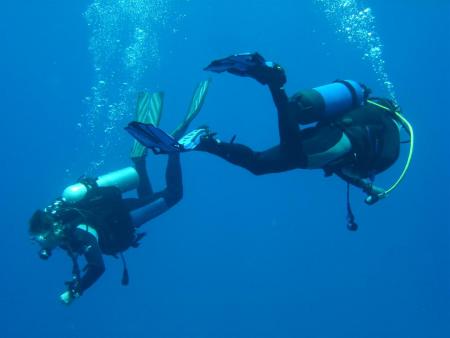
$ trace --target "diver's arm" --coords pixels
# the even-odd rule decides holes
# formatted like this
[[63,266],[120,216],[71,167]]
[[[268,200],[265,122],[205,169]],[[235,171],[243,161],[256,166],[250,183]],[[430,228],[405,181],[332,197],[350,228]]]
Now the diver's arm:
[[342,179],[348,183],[356,187],[361,189],[368,195],[374,197],[384,193],[384,189],[374,185],[371,181],[367,179],[363,179],[355,176],[352,176],[345,174],[341,171],[336,171],[335,174]]
[[86,231],[79,229],[75,229],[74,236],[78,242],[82,243],[81,247],[80,252],[85,258],[87,263],[84,269],[84,273],[74,287],[74,291],[80,295],[96,282],[100,276],[104,273],[105,269],[104,261],[102,255],[98,242],[96,237],[90,233]]
[[341,171],[336,171],[335,174],[346,182],[356,187],[360,188],[364,191],[366,192],[366,190],[370,188],[370,184],[371,185],[369,181],[358,177],[345,174]]
[[64,304],[69,305],[72,301],[80,296],[102,275],[105,270],[102,254],[96,237],[92,234],[86,231],[77,228],[74,232],[73,240],[76,244],[76,253],[81,254],[85,257],[87,264],[85,268],[83,276],[79,276],[80,273],[78,267],[75,256],[69,253],[74,261],[74,273],[73,278],[70,282],[66,282],[68,289],[60,295],[60,299]]

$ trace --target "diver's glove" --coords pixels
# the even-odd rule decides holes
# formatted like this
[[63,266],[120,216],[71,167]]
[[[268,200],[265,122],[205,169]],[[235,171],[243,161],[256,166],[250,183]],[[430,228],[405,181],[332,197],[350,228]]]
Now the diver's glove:
[[78,278],[74,277],[72,281],[64,283],[68,286],[68,290],[63,293],[59,296],[61,302],[66,305],[70,305],[75,299],[80,297],[82,293],[81,292],[80,284]]

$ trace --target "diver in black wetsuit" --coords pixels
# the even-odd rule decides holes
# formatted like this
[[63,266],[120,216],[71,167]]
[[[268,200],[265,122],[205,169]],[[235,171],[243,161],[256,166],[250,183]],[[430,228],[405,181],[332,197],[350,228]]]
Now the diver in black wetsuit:
[[[195,150],[206,151],[244,168],[257,175],[281,172],[298,168],[307,169],[323,169],[327,175],[336,174],[349,183],[362,188],[370,195],[381,192],[369,179],[388,168],[398,159],[400,143],[399,128],[394,118],[395,106],[387,99],[368,99],[369,92],[366,87],[350,80],[344,81],[337,81],[331,84],[300,92],[289,98],[283,87],[286,81],[285,73],[279,65],[266,61],[257,53],[242,54],[215,61],[205,69],[217,72],[227,71],[236,75],[252,77],[262,84],[267,84],[271,93],[278,112],[278,123],[280,144],[265,151],[255,151],[245,145],[220,141],[208,132],[200,138]],[[300,125],[307,125],[317,123],[301,130]]]
[[[398,110],[397,106],[390,100],[377,98],[369,98],[369,90],[363,85],[351,80],[339,80],[330,84],[299,92],[291,97],[286,94],[284,87],[286,77],[283,69],[277,64],[267,61],[257,53],[242,53],[212,62],[205,70],[216,72],[228,72],[236,75],[254,78],[263,85],[268,85],[278,113],[279,144],[265,151],[255,151],[245,145],[235,143],[234,139],[230,142],[221,142],[206,128],[199,128],[185,135],[178,141],[173,140],[161,130],[151,125],[133,122],[126,129],[143,144],[157,152],[167,153],[193,150],[206,152],[216,155],[257,175],[282,172],[294,169],[323,169],[327,176],[336,174],[348,183],[361,188],[368,194],[365,202],[372,204],[389,194],[402,180],[410,163],[413,147],[413,131],[411,126]],[[408,160],[398,180],[386,190],[373,185],[373,176],[386,170],[398,160],[400,144],[399,125],[405,128],[410,137],[411,145]],[[356,230],[356,226],[347,195],[348,217],[347,227],[351,230]]]
[[[32,239],[41,246],[39,254],[42,259],[48,259],[53,249],[59,247],[66,251],[72,259],[73,265],[72,280],[66,283],[68,289],[59,296],[63,303],[68,304],[81,295],[98,280],[105,270],[102,254],[122,257],[124,265],[123,286],[128,284],[128,273],[122,253],[130,247],[137,247],[145,233],[137,233],[137,229],[143,224],[165,212],[182,199],[183,191],[180,157],[178,153],[169,154],[166,172],[166,188],[158,193],[153,191],[146,169],[146,148],[135,141],[131,155],[135,167],[130,167],[95,178],[83,178],[77,183],[66,188],[60,198],[43,210],[37,210],[30,219],[29,232]],[[163,93],[140,93],[136,113],[138,122],[159,124],[162,107]],[[187,114],[183,121],[172,134],[176,140],[182,135],[199,112],[208,89],[209,81],[203,81],[198,86]],[[138,198],[123,198],[122,193],[133,189],[137,190]],[[82,273],[78,265],[78,256],[84,256],[87,264]]]

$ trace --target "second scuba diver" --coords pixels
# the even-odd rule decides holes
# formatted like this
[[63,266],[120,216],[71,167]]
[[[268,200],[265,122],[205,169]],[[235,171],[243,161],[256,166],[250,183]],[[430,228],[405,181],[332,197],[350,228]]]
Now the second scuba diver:
[[[299,92],[289,98],[284,88],[286,80],[285,72],[280,65],[267,61],[259,53],[242,53],[212,62],[205,70],[216,72],[228,72],[236,75],[254,78],[263,85],[268,85],[278,113],[279,144],[264,151],[255,151],[245,145],[232,142],[224,142],[218,139],[206,128],[197,129],[186,135],[177,142],[161,139],[155,143],[155,137],[148,137],[161,130],[135,122],[130,123],[128,129],[141,143],[158,150],[163,143],[165,152],[194,150],[207,152],[216,155],[257,175],[282,172],[294,169],[323,169],[327,176],[335,174],[348,183],[363,189],[368,195],[366,202],[371,205],[392,191],[401,181],[410,163],[413,146],[413,132],[410,124],[399,112],[398,108],[391,100],[378,98],[369,98],[370,91],[363,84],[350,80],[338,80],[330,84]],[[408,161],[399,179],[387,190],[374,186],[373,181],[375,176],[391,167],[399,157],[400,147],[400,137],[399,126],[403,126],[410,136],[411,145]],[[350,230],[356,230],[357,226],[348,202],[348,226]],[[299,125],[309,125],[303,129]]]
[[[137,247],[145,233],[138,233],[137,229],[143,224],[165,212],[181,200],[183,192],[181,166],[178,152],[169,154],[166,172],[166,188],[160,192],[154,192],[147,174],[146,163],[147,149],[135,141],[131,154],[134,167],[130,167],[95,178],[85,178],[64,190],[61,197],[43,210],[36,210],[30,221],[29,232],[32,239],[40,245],[39,255],[43,259],[48,259],[53,249],[60,247],[71,257],[73,265],[72,279],[66,283],[68,289],[60,295],[60,299],[64,304],[69,304],[84,293],[103,274],[105,267],[102,255],[121,256],[124,266],[122,284],[127,286],[129,277],[122,253],[130,247]],[[159,124],[162,110],[163,93],[140,93],[136,111],[136,120],[143,123]],[[198,86],[187,114],[183,121],[172,134],[173,138],[177,139],[184,134],[190,123],[196,116],[200,110],[209,86],[210,81],[203,81]],[[137,190],[138,198],[123,198],[122,193],[133,189]],[[84,256],[87,264],[82,273],[78,264],[78,256]]]

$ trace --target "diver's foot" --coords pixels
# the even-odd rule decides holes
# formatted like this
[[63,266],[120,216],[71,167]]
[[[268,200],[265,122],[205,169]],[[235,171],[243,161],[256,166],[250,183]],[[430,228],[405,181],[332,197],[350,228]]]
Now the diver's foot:
[[184,151],[188,151],[197,150],[203,141],[203,139],[209,135],[210,133],[209,129],[206,127],[200,127],[190,132],[179,139],[178,142],[182,147]]
[[222,142],[216,137],[217,133],[216,132],[212,132],[208,127],[205,127],[206,131],[206,134],[202,135],[201,140],[196,150],[205,151],[209,151],[213,149],[219,144]]
[[285,73],[283,68],[278,64],[269,61],[265,61],[263,65],[259,65],[252,67],[249,71],[249,75],[255,79],[259,82],[264,85],[268,84],[270,86],[282,87],[287,81]]
[[235,54],[225,58],[216,60],[210,63],[204,70],[220,73],[226,71],[232,74],[245,77],[250,77],[265,85],[267,84],[272,87],[276,86],[280,87],[284,85],[286,81],[286,76],[284,71],[280,65],[270,61],[266,61],[264,57],[256,52],[251,53],[243,53]]

